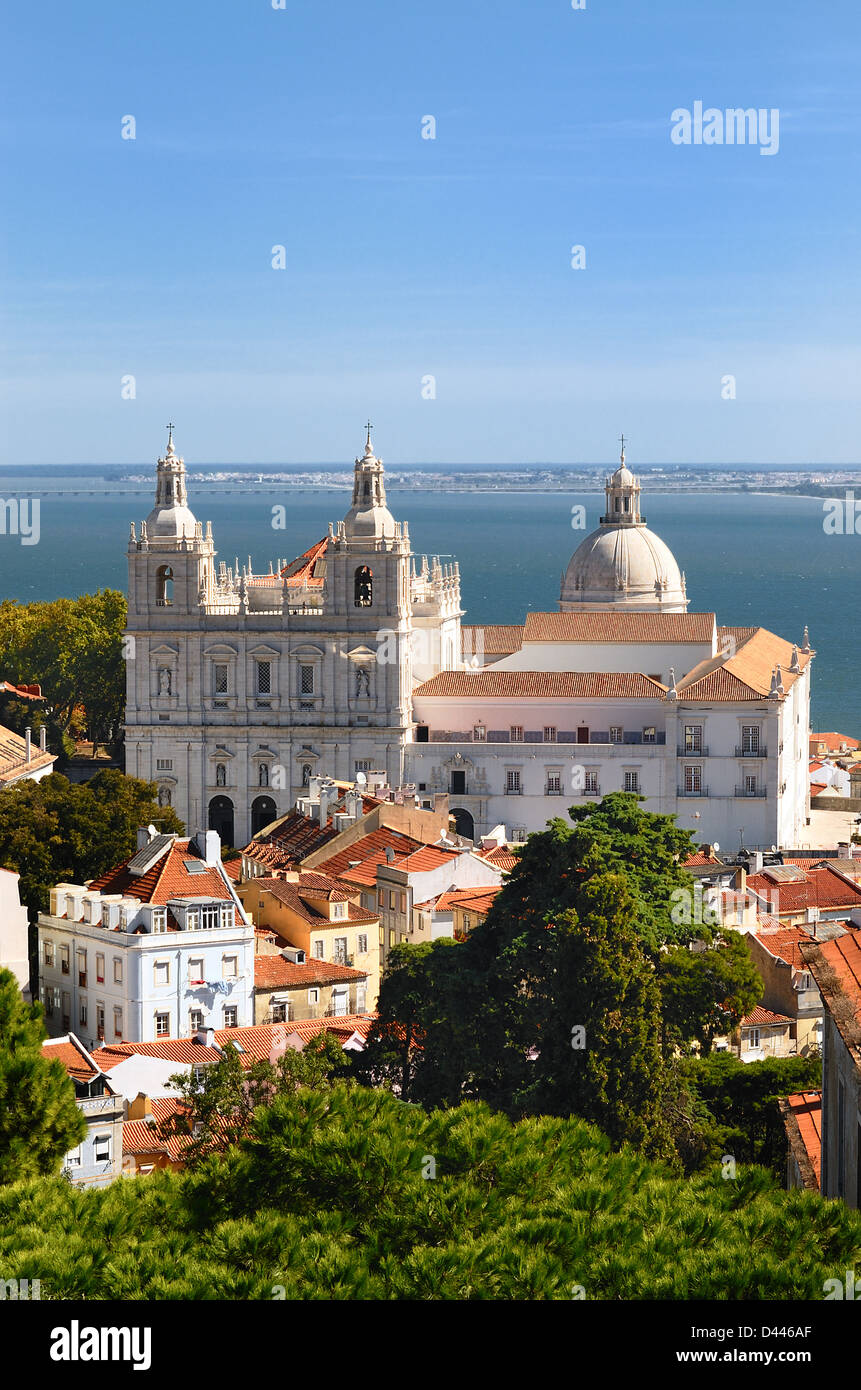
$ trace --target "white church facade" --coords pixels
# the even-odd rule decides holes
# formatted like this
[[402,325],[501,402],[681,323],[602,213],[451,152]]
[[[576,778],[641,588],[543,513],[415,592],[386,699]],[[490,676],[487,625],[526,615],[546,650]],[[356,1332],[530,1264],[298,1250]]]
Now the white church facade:
[[353,780],[358,772],[383,771],[391,787],[414,782],[420,794],[447,791],[460,834],[475,838],[502,822],[519,839],[571,805],[618,790],[638,791],[648,809],[672,814],[699,839],[769,848],[799,845],[809,813],[808,745],[811,650],[806,634],[800,647],[761,628],[721,627],[712,613],[689,613],[685,579],[668,547],[646,525],[640,511],[640,484],[624,462],[606,482],[606,507],[598,528],[579,545],[563,577],[558,613],[529,613],[524,623],[463,629],[458,566],[412,556],[407,523],[395,521],[386,503],[383,463],[374,454],[369,430],[364,452],[355,462],[352,503],[344,519],[294,561],[271,564],[267,575],[217,566],[211,526],[198,523],[188,506],[184,463],[170,442],[157,468],[156,506],[130,538],[126,771],[156,783],[162,804],[172,804],[187,825],[207,824],[237,846],[290,808],[312,775]]

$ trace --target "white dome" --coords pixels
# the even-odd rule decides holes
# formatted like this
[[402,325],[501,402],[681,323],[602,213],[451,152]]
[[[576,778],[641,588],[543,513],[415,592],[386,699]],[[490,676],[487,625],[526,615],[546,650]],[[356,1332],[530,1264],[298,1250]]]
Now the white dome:
[[582,608],[625,608],[637,611],[686,611],[687,605],[683,577],[671,551],[662,540],[642,524],[636,525],[604,525],[586,537],[571,558],[563,579],[559,606],[564,610]]
[[162,507],[156,506],[146,519],[148,538],[195,539],[196,518],[187,506]]

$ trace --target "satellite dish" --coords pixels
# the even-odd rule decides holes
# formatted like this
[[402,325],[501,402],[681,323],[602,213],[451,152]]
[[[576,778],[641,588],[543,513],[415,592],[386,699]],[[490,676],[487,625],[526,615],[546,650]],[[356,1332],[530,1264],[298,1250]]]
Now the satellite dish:
[[720,850],[720,846],[718,842],[714,842],[712,846],[713,851],[716,853]]
[[772,853],[777,851],[777,846],[773,844],[771,848]]
[[151,838],[155,837],[158,833],[156,828],[154,824],[149,824],[147,828],[147,832],[150,837]]
[[356,784],[360,786],[365,786],[367,782],[367,778],[365,773],[363,771],[359,771],[356,775]]

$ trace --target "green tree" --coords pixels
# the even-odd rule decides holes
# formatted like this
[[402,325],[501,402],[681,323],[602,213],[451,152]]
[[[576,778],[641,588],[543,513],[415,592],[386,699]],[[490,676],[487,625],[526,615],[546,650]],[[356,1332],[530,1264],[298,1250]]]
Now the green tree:
[[158,806],[155,786],[107,769],[86,783],[76,784],[56,773],[37,782],[26,780],[6,789],[0,797],[0,865],[21,874],[20,897],[33,914],[48,909],[50,887],[61,881],[82,883],[103,873],[135,852],[137,827],[154,821],[162,831],[182,833],[184,827],[172,809]]
[[84,707],[89,735],[96,742],[120,738],[125,698],[125,665],[122,638],[126,620],[126,599],[119,591],[103,590],[74,599],[65,598],[23,605],[12,599],[0,602],[0,676],[16,684],[39,683],[63,732],[72,730],[77,708]]
[[219,1060],[203,1069],[199,1081],[193,1073],[175,1075],[170,1079],[181,1101],[181,1108],[158,1127],[162,1137],[178,1135],[187,1139],[182,1148],[182,1160],[189,1165],[198,1164],[211,1153],[229,1148],[247,1134],[257,1108],[274,1102],[277,1097],[301,1086],[323,1091],[347,1065],[341,1044],[331,1033],[325,1031],[299,1051],[289,1049],[274,1062],[259,1058],[245,1068],[238,1052],[227,1043]]
[[664,1050],[695,1040],[704,1056],[710,1052],[716,1036],[730,1034],[750,1010],[761,1000],[764,988],[762,980],[753,963],[743,935],[736,931],[717,929],[694,948],[674,947],[660,956],[658,966],[664,1023]]
[[60,1061],[42,1056],[41,1045],[46,1036],[41,1005],[24,1003],[14,974],[0,969],[0,1184],[12,1183],[27,1177],[58,1172],[64,1155],[85,1137],[86,1123],[76,1104],[74,1087]]
[[817,1054],[807,1057],[768,1058],[752,1063],[743,1063],[732,1055],[721,1053],[699,1058],[688,1058],[679,1063],[680,1069],[707,1110],[715,1127],[716,1149],[733,1154],[738,1162],[762,1164],[780,1177],[785,1169],[787,1143],[782,1119],[777,1103],[778,1098],[821,1086],[821,1059]]

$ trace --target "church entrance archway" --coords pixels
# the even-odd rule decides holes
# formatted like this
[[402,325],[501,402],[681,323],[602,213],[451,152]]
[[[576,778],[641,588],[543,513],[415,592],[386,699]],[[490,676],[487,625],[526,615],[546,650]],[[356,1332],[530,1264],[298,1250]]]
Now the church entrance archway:
[[234,840],[234,807],[232,801],[228,798],[221,795],[212,799],[209,804],[209,829],[217,831],[220,837],[222,846],[233,846]]
[[271,797],[259,796],[252,802],[251,811],[251,831],[252,837],[277,818],[276,804]]
[[475,831],[473,815],[467,809],[458,807],[451,810],[451,816],[453,817],[457,834],[468,839],[473,840]]

